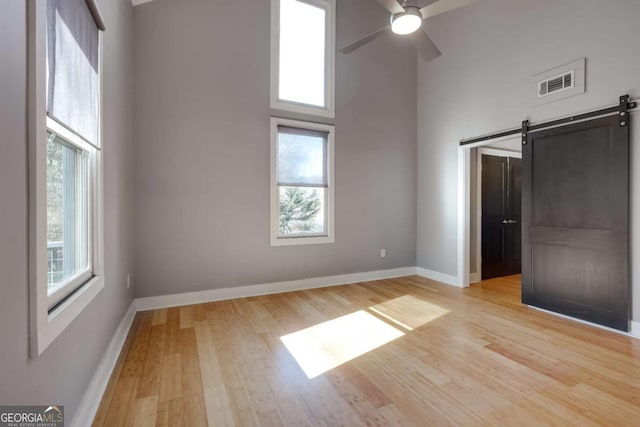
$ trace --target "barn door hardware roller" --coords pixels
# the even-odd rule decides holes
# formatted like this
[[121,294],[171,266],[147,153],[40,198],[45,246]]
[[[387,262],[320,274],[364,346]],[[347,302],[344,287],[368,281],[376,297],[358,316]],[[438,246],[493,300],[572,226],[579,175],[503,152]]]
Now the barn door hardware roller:
[[624,95],[620,97],[619,110],[619,119],[621,127],[626,127],[629,121],[628,118],[629,109],[633,109],[636,108],[637,104],[636,102],[630,102],[629,95]]
[[529,129],[529,120],[524,120],[522,123],[522,144],[525,145],[527,144],[527,141]]

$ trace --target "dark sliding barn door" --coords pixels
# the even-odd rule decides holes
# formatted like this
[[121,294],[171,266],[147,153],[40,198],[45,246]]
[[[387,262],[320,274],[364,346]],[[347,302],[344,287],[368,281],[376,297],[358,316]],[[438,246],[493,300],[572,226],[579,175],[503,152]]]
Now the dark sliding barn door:
[[482,154],[481,197],[482,213],[481,228],[482,280],[520,273],[521,269],[521,160],[516,158],[495,156]]
[[529,133],[523,151],[522,217],[523,227],[522,297],[523,303],[626,331],[629,327],[629,126],[622,127],[617,115],[561,127]]

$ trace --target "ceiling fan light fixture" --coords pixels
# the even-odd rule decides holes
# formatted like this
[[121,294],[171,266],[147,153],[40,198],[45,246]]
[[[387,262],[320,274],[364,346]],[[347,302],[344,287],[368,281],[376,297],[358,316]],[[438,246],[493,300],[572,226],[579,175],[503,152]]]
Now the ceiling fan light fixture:
[[422,16],[419,9],[413,6],[405,7],[405,12],[397,14],[391,16],[391,29],[395,34],[404,35],[411,34],[420,28],[422,21]]

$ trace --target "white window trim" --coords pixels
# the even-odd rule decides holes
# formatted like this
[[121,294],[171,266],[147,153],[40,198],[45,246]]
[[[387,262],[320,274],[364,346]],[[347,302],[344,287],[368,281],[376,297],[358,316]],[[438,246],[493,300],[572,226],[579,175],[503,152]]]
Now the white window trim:
[[[46,85],[46,2],[34,1],[28,3],[29,45],[29,92],[28,97],[29,197],[29,273],[30,327],[30,357],[38,357],[89,304],[104,287],[103,230],[103,184],[102,151],[93,149],[89,159],[93,173],[89,176],[93,183],[91,221],[93,225],[91,233],[93,276],[51,312],[49,312],[47,289],[47,192],[46,184],[47,140]],[[99,61],[100,97],[102,93],[102,32],[99,32]],[[102,123],[102,109],[99,97],[99,122]],[[102,126],[100,125],[98,147],[102,137]]]
[[[282,246],[335,243],[335,196],[334,173],[334,149],[335,127],[331,125],[302,121],[271,117],[270,122],[270,218],[270,226],[271,246]],[[327,166],[326,211],[326,235],[317,236],[303,236],[279,237],[279,196],[277,180],[277,168],[278,126],[283,126],[327,132]]]
[[330,118],[335,118],[335,61],[336,7],[335,0],[300,0],[326,9],[328,18],[326,27],[325,54],[325,95],[326,107],[321,107],[279,99],[279,40],[280,0],[271,0],[271,48],[270,52],[271,60],[270,105],[272,109],[287,111]]

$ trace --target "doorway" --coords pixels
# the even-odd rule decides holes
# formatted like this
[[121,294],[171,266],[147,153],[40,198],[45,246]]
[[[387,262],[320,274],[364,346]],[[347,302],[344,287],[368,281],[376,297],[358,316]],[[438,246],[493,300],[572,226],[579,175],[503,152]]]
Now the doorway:
[[[467,279],[461,286],[467,286],[485,279],[520,273],[520,253],[517,249],[522,235],[517,233],[520,223],[520,209],[517,201],[520,197],[520,185],[522,148],[520,140],[512,138],[497,141],[480,143],[461,152],[466,159],[464,168],[467,172],[464,178],[467,184],[464,198],[460,201],[465,205],[464,226],[467,231],[467,238],[463,238],[466,256],[466,263]],[[482,210],[483,206],[482,158],[489,159],[494,158],[503,159],[504,165],[493,173],[498,176],[495,180],[485,179],[485,184],[496,180],[500,190],[484,197],[485,201],[485,208],[491,205],[492,200],[500,203],[495,220],[500,220],[493,229],[483,232]],[[499,235],[497,244],[491,245],[491,234]],[[485,253],[483,257],[483,233],[487,238],[485,242]],[[498,254],[500,259],[491,256],[491,252]],[[507,181],[508,175],[512,176],[511,183]],[[486,266],[485,272],[482,267],[483,259]],[[491,167],[487,165],[485,172]],[[505,256],[510,259],[505,262]],[[501,268],[495,264],[502,264]],[[504,177],[504,189],[502,183]]]
[[479,148],[477,155],[478,183],[477,188],[479,217],[476,223],[478,234],[478,253],[481,259],[477,263],[482,280],[521,273],[521,186],[522,166],[521,153],[512,151],[488,148]]

